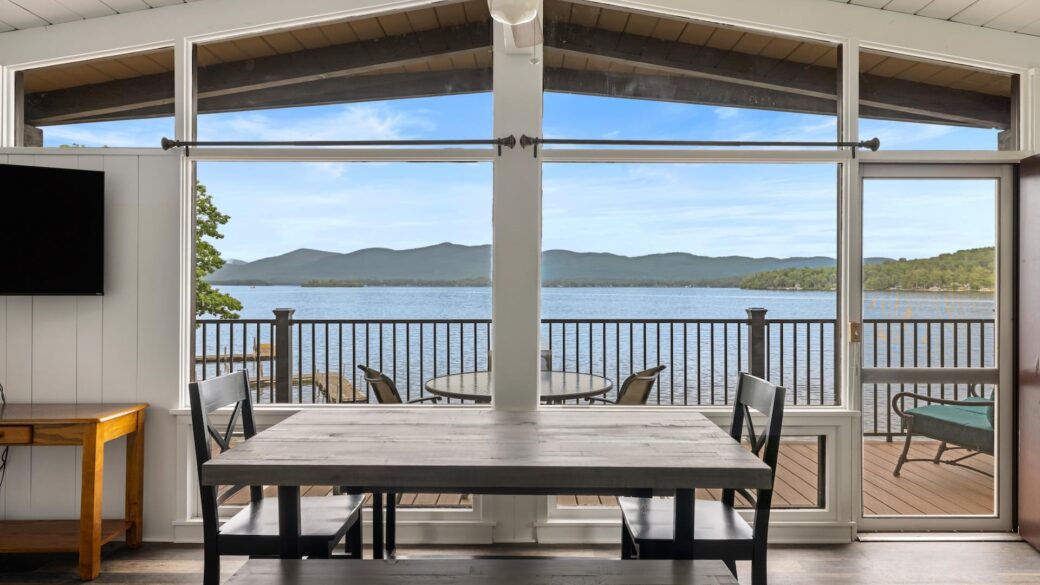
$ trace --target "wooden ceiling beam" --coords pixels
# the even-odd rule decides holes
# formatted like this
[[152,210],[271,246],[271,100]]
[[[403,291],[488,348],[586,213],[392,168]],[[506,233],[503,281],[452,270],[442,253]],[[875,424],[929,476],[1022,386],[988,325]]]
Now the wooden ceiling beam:
[[[201,112],[206,100],[215,99],[219,104],[228,102],[217,98],[248,93],[260,95],[275,88],[298,87],[315,82],[347,78],[356,79],[367,73],[426,61],[433,57],[450,57],[491,49],[491,28],[488,22],[474,22],[432,30],[208,66],[198,68],[198,96]],[[131,112],[146,110],[162,111],[173,103],[173,74],[165,73],[49,91],[27,94],[25,113],[26,123],[36,126],[114,119]],[[244,101],[259,104],[257,99]]]
[[[574,57],[605,60],[654,72],[647,74],[626,74],[588,70],[546,70],[546,90],[807,113],[836,113],[838,75],[835,69],[551,21],[545,23],[545,47]],[[376,74],[382,70],[442,57],[490,50],[491,28],[487,22],[476,22],[415,33],[215,65],[199,68],[199,112],[210,113],[490,91],[490,74],[485,70],[455,70],[450,75]],[[861,113],[863,117],[992,128],[1007,128],[1012,106],[1011,98],[871,75],[861,76],[862,98]],[[173,111],[173,74],[160,74],[27,95],[26,123],[35,126],[168,115]]]

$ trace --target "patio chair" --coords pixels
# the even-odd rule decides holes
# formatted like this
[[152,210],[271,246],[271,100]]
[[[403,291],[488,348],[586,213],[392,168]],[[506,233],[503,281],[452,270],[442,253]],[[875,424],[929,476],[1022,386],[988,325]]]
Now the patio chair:
[[[204,530],[204,585],[218,585],[220,578],[220,555],[277,557],[280,552],[278,499],[263,497],[262,486],[235,485],[218,492],[217,487],[199,483]],[[215,443],[220,453],[229,450],[237,422],[241,418],[244,441],[248,441],[257,433],[247,375],[243,370],[194,383],[189,386],[193,436],[198,473],[200,478],[203,464],[211,459]],[[346,537],[351,558],[360,558],[362,549],[361,496],[337,495],[325,497],[306,497],[301,499],[301,551],[303,556],[314,558],[331,558],[334,547]],[[221,525],[219,515],[219,506],[248,486],[250,499],[243,509]],[[228,424],[223,431],[217,429],[209,418],[214,410],[233,405]]]
[[[892,409],[902,420],[906,436],[903,449],[893,472],[894,476],[899,477],[902,466],[907,462],[930,461],[935,464],[941,463],[961,467],[992,477],[992,473],[961,463],[965,460],[983,453],[994,455],[994,401],[992,397],[986,398],[977,392],[974,384],[968,387],[968,396],[962,400],[952,400],[910,392],[900,392],[892,397]],[[930,459],[908,457],[913,435],[924,436],[941,442],[936,455]],[[968,454],[952,459],[942,460],[943,453],[951,450],[967,450]],[[904,410],[904,401],[909,398],[929,404]]]
[[652,368],[632,374],[625,379],[613,400],[600,397],[591,397],[587,399],[590,403],[599,402],[621,405],[645,405],[660,374],[667,366],[659,365]]
[[[364,373],[365,380],[373,390],[379,404],[406,404],[402,397],[393,380],[381,372],[364,365],[357,365],[358,369]],[[385,541],[387,553],[392,557],[395,551],[396,521],[396,505],[400,503],[401,495],[389,492],[386,495],[386,536]],[[373,541],[382,541],[382,507],[379,503],[382,499],[382,493],[373,492]],[[441,397],[437,396],[428,396],[407,401],[407,404],[415,404],[425,402],[439,402]],[[356,490],[344,487],[340,488],[348,493]],[[377,549],[381,547],[381,542],[373,542]],[[380,556],[376,551],[375,556]]]
[[[773,489],[758,489],[754,496],[747,490],[724,489],[720,501],[697,500],[694,509],[694,559],[722,560],[736,577],[736,560],[750,560],[752,564],[752,585],[763,585],[767,583],[766,561],[768,529]],[[730,435],[736,440],[741,441],[745,424],[751,449],[776,473],[784,405],[785,389],[746,373],[741,373],[736,392]],[[622,559],[673,559],[674,498],[648,498],[624,497],[619,499],[622,516]],[[755,506],[753,526],[748,524],[735,509],[735,497],[737,492]],[[765,415],[766,421],[761,433],[757,433],[751,417],[752,410]]]
[[[365,365],[358,365],[357,368],[363,372],[365,380],[373,390],[379,404],[405,404],[394,381],[384,374]],[[441,397],[437,396],[429,396],[420,398],[408,400],[406,404],[413,404],[425,402],[438,402]]]

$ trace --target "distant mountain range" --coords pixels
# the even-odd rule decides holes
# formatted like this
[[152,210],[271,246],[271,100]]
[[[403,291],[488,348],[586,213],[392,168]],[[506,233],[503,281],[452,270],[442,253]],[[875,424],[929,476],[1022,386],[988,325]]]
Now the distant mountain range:
[[[248,262],[229,260],[225,266],[208,277],[212,284],[301,285],[329,286],[339,282],[351,285],[389,286],[398,285],[440,286],[463,285],[488,285],[491,273],[491,249],[489,245],[471,246],[443,243],[426,247],[403,250],[371,248],[345,253],[300,249],[281,255]],[[550,250],[543,253],[543,281],[546,286],[735,286],[745,276],[755,273],[792,268],[814,268],[835,266],[835,260],[829,257],[753,258],[740,256],[710,257],[677,252],[630,257],[606,253],[586,253],[563,250]]]

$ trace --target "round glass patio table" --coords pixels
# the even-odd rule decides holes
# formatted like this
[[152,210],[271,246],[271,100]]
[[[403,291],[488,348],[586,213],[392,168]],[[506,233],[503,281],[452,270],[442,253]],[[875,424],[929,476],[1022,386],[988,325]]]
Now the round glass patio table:
[[[602,395],[607,393],[613,386],[612,381],[602,376],[581,373],[542,371],[540,382],[540,400],[546,403],[554,403]],[[491,372],[484,371],[446,375],[434,378],[426,382],[425,389],[433,395],[488,404],[491,400],[492,382]]]

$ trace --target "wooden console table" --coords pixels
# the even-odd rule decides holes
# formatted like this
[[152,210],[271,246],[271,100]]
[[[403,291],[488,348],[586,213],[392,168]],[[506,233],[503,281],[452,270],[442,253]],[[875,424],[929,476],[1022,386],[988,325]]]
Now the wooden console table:
[[[0,553],[79,552],[79,576],[84,580],[96,579],[100,571],[100,547],[124,534],[128,548],[135,548],[141,545],[144,447],[144,419],[146,404],[6,404],[0,408],[0,445],[79,446],[83,447],[82,466],[81,507],[80,520],[26,521],[0,521]],[[125,519],[120,520],[102,520],[102,492],[105,442],[127,435]]]

